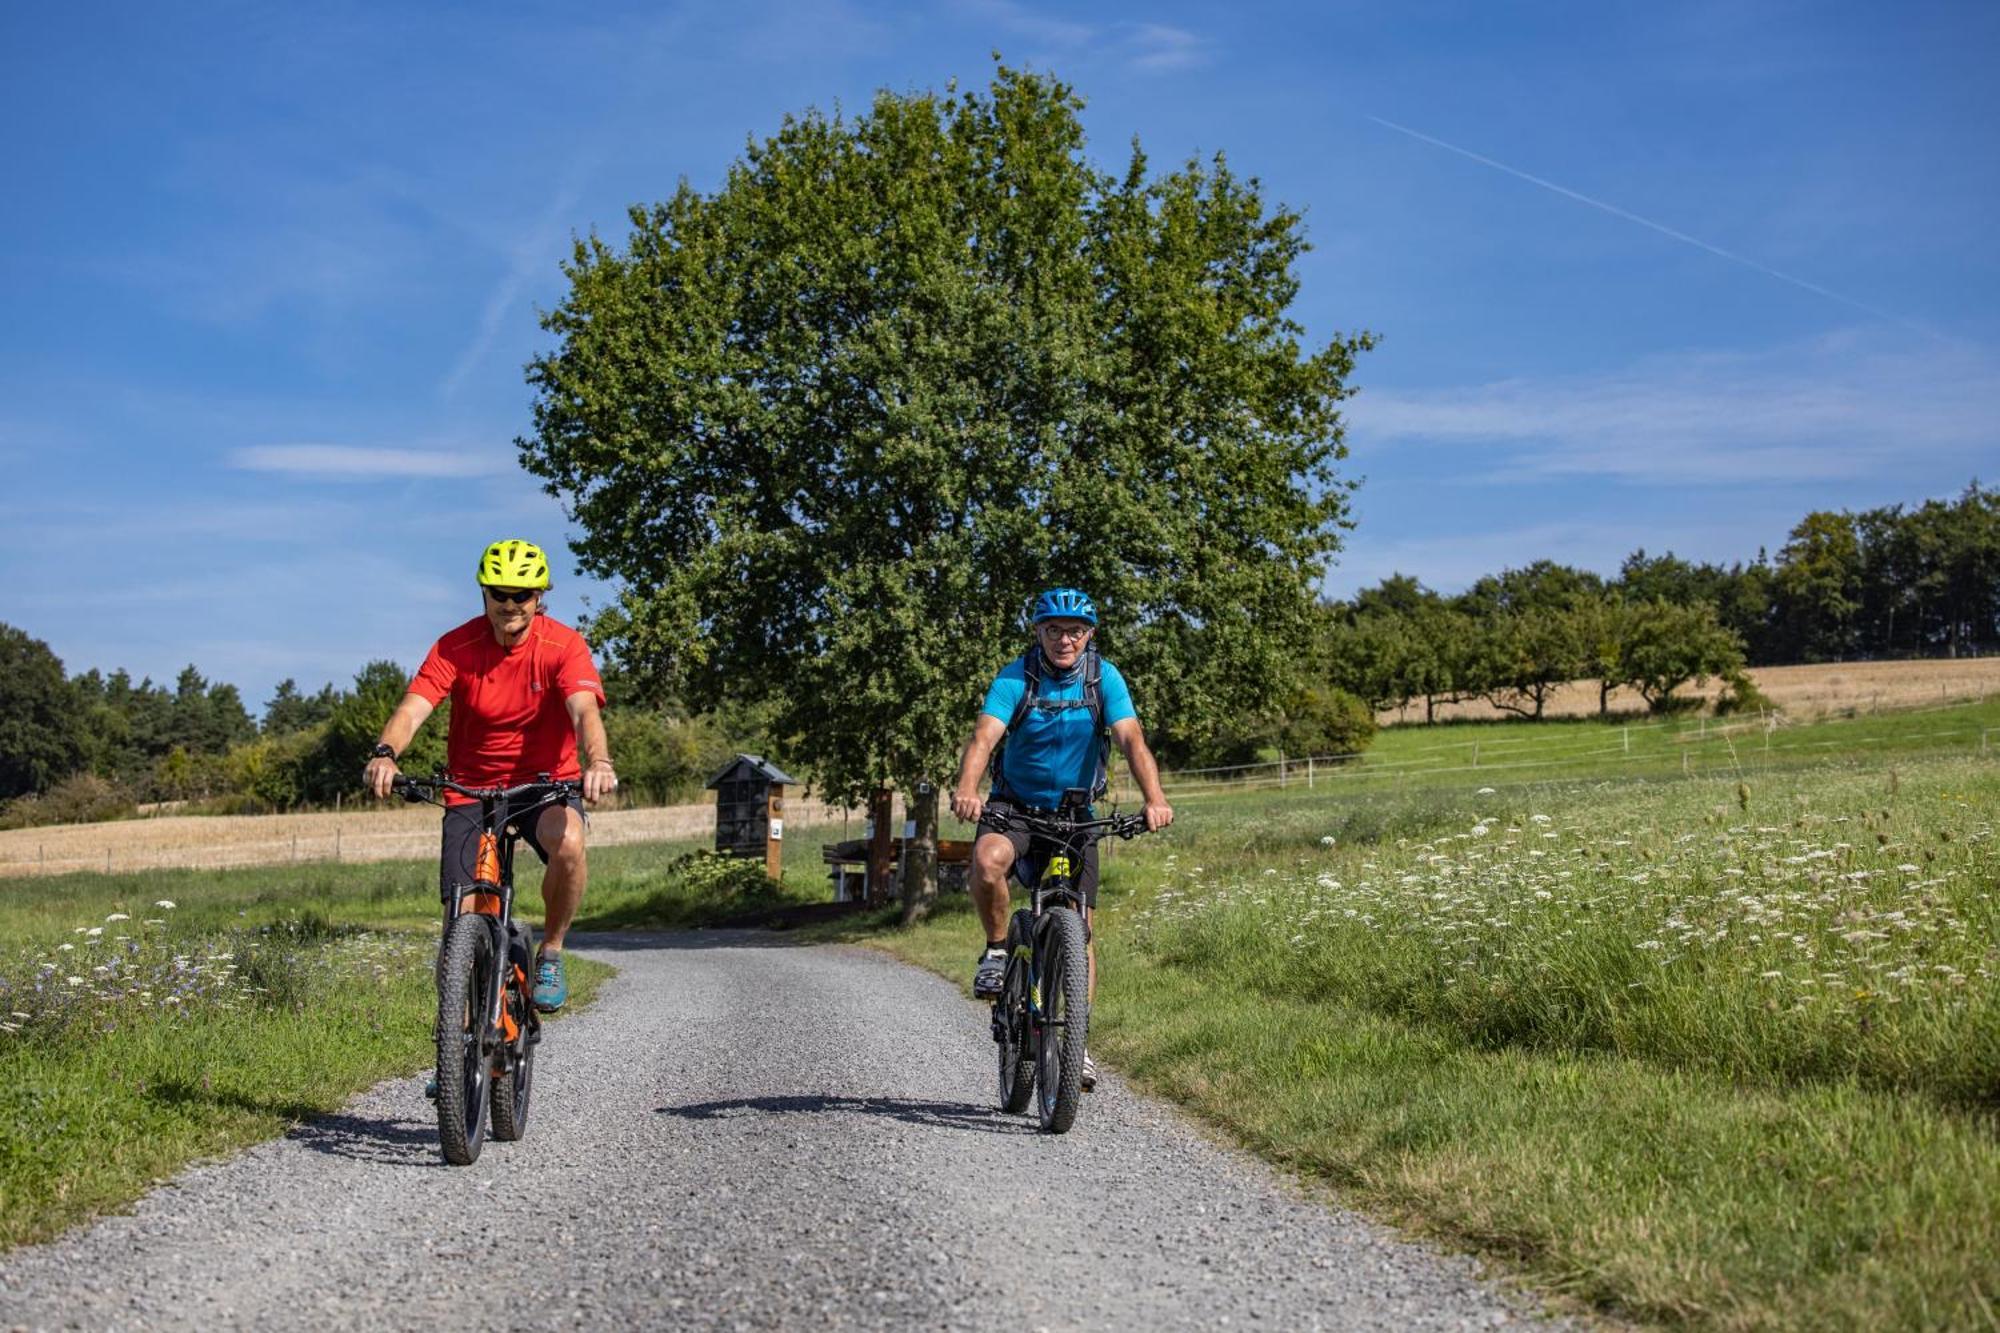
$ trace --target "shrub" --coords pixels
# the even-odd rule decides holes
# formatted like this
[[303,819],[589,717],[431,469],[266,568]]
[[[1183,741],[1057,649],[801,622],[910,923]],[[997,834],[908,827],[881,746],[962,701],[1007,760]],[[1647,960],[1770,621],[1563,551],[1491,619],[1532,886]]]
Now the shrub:
[[1356,756],[1369,745],[1378,729],[1373,715],[1364,701],[1343,690],[1331,687],[1306,687],[1287,704],[1276,738],[1284,753],[1294,755]]
[[95,822],[128,817],[135,812],[129,794],[108,781],[91,773],[78,773],[67,778],[43,794],[26,796],[9,803],[0,814],[0,828],[18,828],[51,824]]

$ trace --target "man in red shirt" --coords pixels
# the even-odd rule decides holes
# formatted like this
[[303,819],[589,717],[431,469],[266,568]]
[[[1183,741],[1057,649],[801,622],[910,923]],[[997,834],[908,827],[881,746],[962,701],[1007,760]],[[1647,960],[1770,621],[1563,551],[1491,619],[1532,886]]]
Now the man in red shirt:
[[[586,642],[575,630],[546,616],[542,598],[550,584],[546,558],[540,548],[521,540],[502,540],[484,550],[477,569],[484,599],[484,613],[447,633],[432,648],[383,730],[363,780],[379,799],[389,795],[400,755],[440,700],[452,699],[446,763],[453,779],[468,786],[508,786],[533,782],[544,772],[556,781],[582,780],[584,799],[593,803],[618,786],[600,711],[605,697]],[[582,898],[587,877],[582,806],[574,800],[545,810],[523,837],[548,867],[543,883],[545,923],[533,990],[534,1004],[545,1013],[560,1008],[568,996],[562,942]],[[451,796],[445,813],[439,889],[446,902],[474,882],[479,820],[477,805]],[[579,744],[588,763],[579,765]]]

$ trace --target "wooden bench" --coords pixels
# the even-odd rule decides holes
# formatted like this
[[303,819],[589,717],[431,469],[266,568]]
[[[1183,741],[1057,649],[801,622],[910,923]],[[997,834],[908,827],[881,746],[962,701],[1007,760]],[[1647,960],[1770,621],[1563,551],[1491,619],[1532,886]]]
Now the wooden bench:
[[[834,902],[859,901],[864,897],[871,841],[863,838],[831,843],[822,848],[822,859],[828,866]],[[939,839],[936,843],[938,890],[964,892],[974,844],[968,840]],[[900,877],[906,840],[900,836],[890,839],[892,854]]]

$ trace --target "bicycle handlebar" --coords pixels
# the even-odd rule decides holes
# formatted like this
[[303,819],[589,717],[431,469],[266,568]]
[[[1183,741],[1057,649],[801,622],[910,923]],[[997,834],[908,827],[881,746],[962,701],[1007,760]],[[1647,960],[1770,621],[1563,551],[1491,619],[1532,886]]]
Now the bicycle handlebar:
[[391,789],[412,801],[423,801],[438,792],[448,791],[475,800],[511,801],[515,797],[531,793],[545,795],[559,788],[565,796],[581,796],[583,792],[582,782],[573,780],[543,780],[510,787],[476,788],[463,785],[444,777],[425,777],[399,774],[392,780]]
[[1114,815],[1103,819],[1075,820],[1059,814],[1033,814],[1018,811],[1001,815],[995,819],[994,824],[1065,841],[1080,833],[1097,833],[1094,842],[1113,835],[1126,840],[1148,831],[1144,814]]

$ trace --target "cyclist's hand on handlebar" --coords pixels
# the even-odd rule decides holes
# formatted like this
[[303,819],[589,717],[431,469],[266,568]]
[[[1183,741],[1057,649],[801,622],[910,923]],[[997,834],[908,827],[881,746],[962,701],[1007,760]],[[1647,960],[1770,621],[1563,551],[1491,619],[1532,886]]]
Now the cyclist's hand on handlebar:
[[617,788],[618,782],[612,762],[607,758],[600,758],[592,761],[582,774],[582,793],[585,800],[594,804]]
[[976,790],[971,792],[955,791],[951,798],[950,805],[953,814],[961,820],[968,823],[977,824],[983,812],[983,802]]
[[1148,831],[1154,831],[1167,826],[1173,822],[1174,814],[1172,807],[1163,800],[1156,803],[1147,803],[1143,812]]
[[364,769],[363,778],[364,787],[377,799],[385,799],[390,795],[393,783],[399,772],[396,760],[386,757],[378,757],[370,760]]

